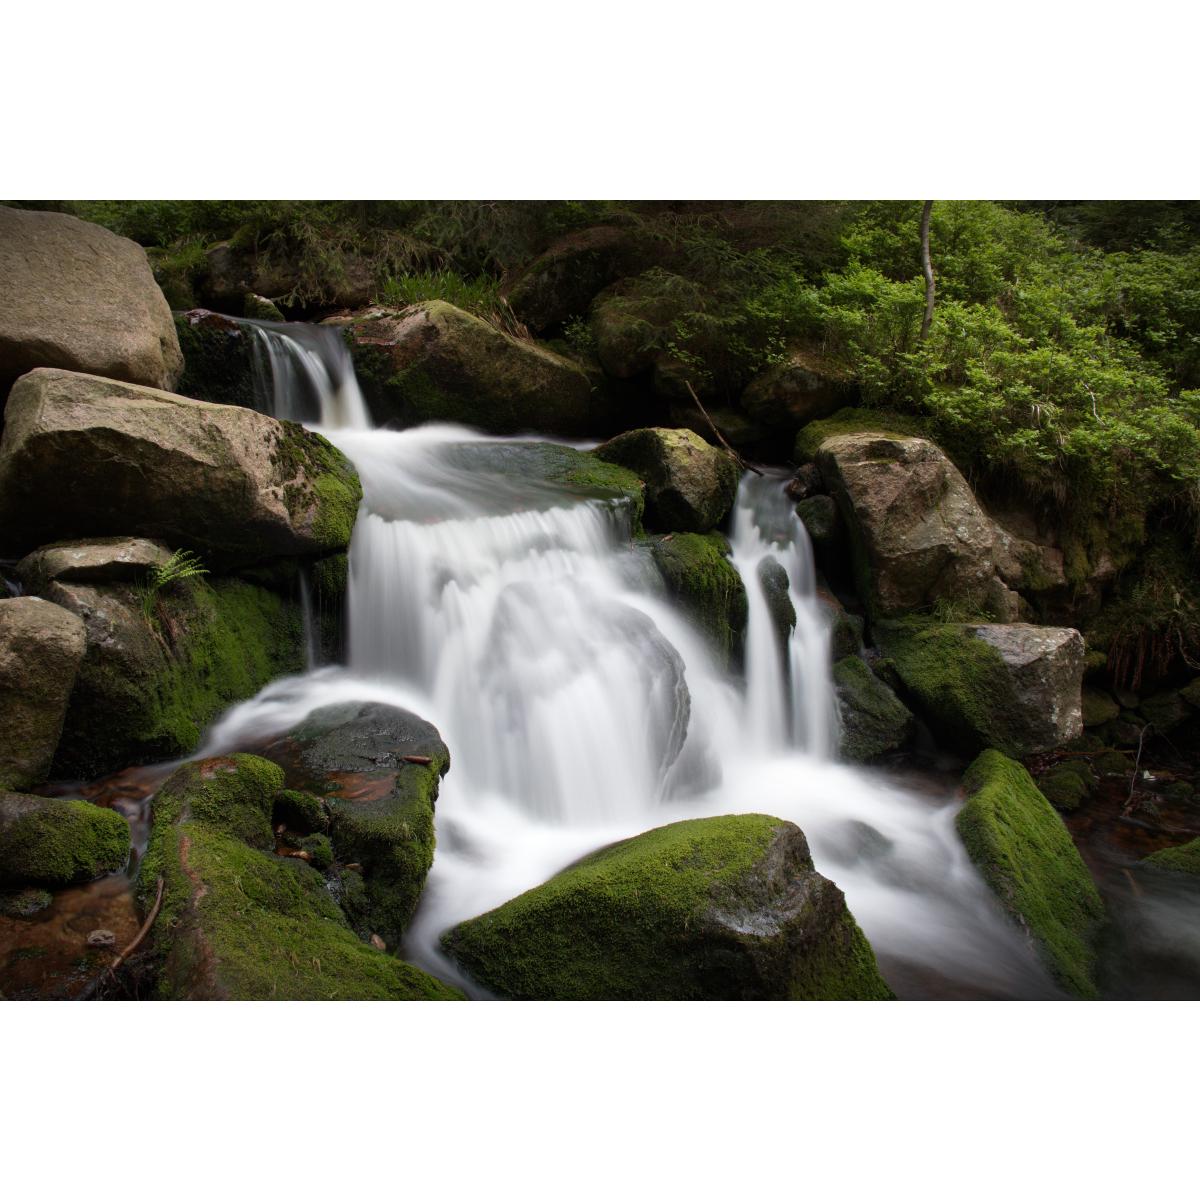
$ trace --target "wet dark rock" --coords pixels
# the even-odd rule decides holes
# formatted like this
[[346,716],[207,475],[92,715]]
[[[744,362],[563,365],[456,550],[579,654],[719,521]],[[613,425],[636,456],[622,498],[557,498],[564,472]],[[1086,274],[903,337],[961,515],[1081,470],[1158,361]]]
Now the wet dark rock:
[[840,716],[841,732],[840,748],[842,757],[852,762],[869,762],[906,745],[915,734],[916,725],[914,717],[885,682],[876,676],[860,657],[841,658],[833,667],[833,676]]

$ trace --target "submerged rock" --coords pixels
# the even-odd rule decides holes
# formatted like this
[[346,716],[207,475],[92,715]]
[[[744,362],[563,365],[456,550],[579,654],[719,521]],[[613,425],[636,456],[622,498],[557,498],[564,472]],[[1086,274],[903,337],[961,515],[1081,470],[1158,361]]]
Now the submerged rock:
[[939,600],[988,611],[999,620],[1016,620],[1019,601],[998,576],[994,558],[995,528],[963,477],[937,446],[923,438],[869,432],[832,435],[821,442],[815,459],[850,531],[855,571],[861,596],[876,617],[892,617],[927,608]]
[[399,942],[415,910],[434,854],[434,808],[441,778],[449,768],[450,754],[435,727],[408,711],[381,703],[351,702],[318,709],[285,735],[262,749],[263,755],[285,767],[289,786],[303,789],[323,799],[330,816],[330,835],[339,861],[361,864],[365,889],[361,911],[361,933],[379,932],[391,943]]
[[94,584],[57,581],[46,586],[45,596],[80,622],[87,643],[70,698],[55,761],[55,771],[62,776],[90,778],[125,765],[184,755],[196,749],[203,728],[223,709],[256,693],[273,678],[303,669],[303,637],[299,607],[273,592],[241,580],[216,577],[190,580],[158,591],[148,611],[145,598],[135,584]]
[[869,762],[889,752],[902,748],[915,734],[915,721],[913,716],[885,683],[874,674],[863,660],[857,657],[847,657],[839,660],[832,669],[840,716],[842,757],[853,762]]
[[936,733],[968,753],[991,747],[1019,757],[1047,750],[1076,739],[1082,733],[1081,696],[1084,644],[1077,630],[1020,624],[1000,625],[941,624],[907,621],[876,623],[875,636],[920,712]]
[[728,541],[721,535],[688,533],[649,539],[651,553],[669,594],[706,634],[721,663],[726,667],[736,664],[742,652],[748,615],[748,604],[742,580],[729,558]]
[[160,999],[201,999],[458,999],[460,994],[438,980],[358,939],[318,871],[302,859],[275,856],[271,851],[272,803],[284,784],[284,773],[277,765],[250,755],[239,754],[185,764],[169,778],[154,798],[152,832],[137,888],[143,909],[153,904],[159,877],[164,883],[161,911],[153,927],[151,952]]
[[154,278],[143,247],[102,227],[65,214],[20,210],[0,205],[0,277],[4,282],[4,302],[0,309],[0,407],[5,389],[20,376],[36,367],[66,368],[158,388],[172,388],[184,366],[169,306]]
[[164,392],[68,371],[38,369],[20,379],[10,394],[0,455],[0,527],[5,545],[22,550],[57,539],[134,534],[202,552],[216,564],[242,564],[278,556],[326,553],[346,548],[362,494],[357,475],[348,460],[320,435],[241,407],[203,403]]
[[78,616],[36,597],[24,596],[0,600],[0,789],[32,787],[46,779],[63,729],[69,699],[85,650],[84,624]]
[[129,824],[115,811],[82,801],[0,792],[0,882],[19,885],[30,884],[56,888],[84,882],[123,868],[130,851]]
[[991,749],[977,757],[962,780],[967,799],[955,821],[967,851],[1008,912],[1027,933],[1053,976],[1066,990],[1083,998],[1095,998],[1096,940],[1104,913],[1102,900],[1065,826],[1022,765]]
[[636,473],[645,483],[645,520],[648,527],[660,532],[707,532],[721,523],[732,508],[738,485],[739,470],[728,453],[710,445],[694,432],[684,429],[645,428],[624,433],[602,444],[594,451],[598,458],[626,467]]
[[579,365],[533,342],[516,339],[482,319],[442,301],[426,301],[401,310],[375,309],[342,320],[363,391],[378,419],[395,421],[406,427],[429,421],[458,422],[496,434],[513,434],[534,429],[570,436],[586,433],[599,424],[593,407],[591,382]]
[[892,997],[877,969],[872,950],[847,909],[841,890],[814,870],[803,833],[791,823],[761,814],[681,821],[608,846],[497,909],[456,926],[443,936],[443,947],[482,984],[502,996],[527,999],[883,999]]

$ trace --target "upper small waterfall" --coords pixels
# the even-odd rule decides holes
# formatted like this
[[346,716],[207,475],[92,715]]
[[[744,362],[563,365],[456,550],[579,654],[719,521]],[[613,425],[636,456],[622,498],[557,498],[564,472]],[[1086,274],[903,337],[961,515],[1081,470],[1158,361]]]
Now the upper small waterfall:
[[351,357],[340,330],[334,327],[250,320],[240,322],[252,332],[256,398],[259,409],[277,418],[334,428],[365,429],[370,427],[368,412],[358,384]]

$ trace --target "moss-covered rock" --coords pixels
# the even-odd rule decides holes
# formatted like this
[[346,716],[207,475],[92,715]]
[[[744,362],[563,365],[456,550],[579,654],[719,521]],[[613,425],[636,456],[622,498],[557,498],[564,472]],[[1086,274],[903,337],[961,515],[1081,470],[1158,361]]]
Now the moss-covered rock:
[[275,677],[300,671],[304,666],[302,624],[298,606],[273,592],[243,580],[217,577],[187,581],[158,592],[148,617],[140,594],[133,584],[53,583],[46,596],[82,620],[86,633],[86,649],[68,705],[54,765],[55,772],[66,777],[92,777],[128,764],[181,756],[194,750],[206,725],[228,705],[253,695]]
[[1142,860],[1142,863],[1164,870],[1196,875],[1200,875],[1200,837],[1178,846],[1169,848],[1152,853]]
[[624,433],[599,446],[594,453],[601,459],[628,468],[645,483],[645,519],[648,527],[659,532],[707,532],[721,523],[729,512],[736,496],[739,474],[737,466],[727,453],[710,445],[689,429],[645,428]]
[[851,762],[869,762],[889,752],[902,748],[915,734],[915,720],[888,685],[876,676],[861,658],[847,656],[834,664],[833,673],[841,724],[840,750],[843,757]]
[[720,534],[685,533],[647,539],[654,561],[672,598],[706,634],[721,663],[727,667],[738,663],[742,652],[748,613],[748,603],[741,577],[730,561],[728,541]]
[[401,310],[372,309],[344,320],[346,334],[363,392],[378,418],[409,426],[433,420],[461,423],[496,434],[512,434],[533,430],[576,437],[604,427],[602,405],[595,403],[589,378],[577,364],[534,342],[519,340],[482,319],[442,301],[426,301]]
[[78,616],[40,598],[23,596],[0,600],[0,789],[32,787],[46,779],[61,735],[69,701],[85,650],[85,626]]
[[827,495],[816,495],[805,498],[796,504],[796,512],[804,526],[816,551],[825,552],[835,549],[841,544],[843,529],[836,503],[832,497]]
[[277,793],[273,801],[272,823],[276,825],[282,824],[293,830],[306,834],[327,831],[330,824],[330,818],[322,800],[312,793],[290,789],[286,789]]
[[967,851],[1006,909],[1028,934],[1051,973],[1066,990],[1085,999],[1095,997],[1096,938],[1105,912],[1101,898],[1063,823],[1021,765],[992,749],[981,754],[965,773],[963,785],[967,798],[955,821]]
[[174,315],[175,326],[184,358],[184,370],[177,385],[177,393],[197,400],[256,408],[255,365],[252,329],[228,317],[205,309],[191,309]]
[[857,394],[857,387],[851,373],[811,347],[794,347],[782,362],[772,365],[750,382],[741,396],[740,406],[758,423],[764,427],[793,435],[810,422],[827,417],[853,403]]
[[1073,811],[1079,808],[1090,792],[1088,780],[1083,774],[1067,765],[1058,765],[1047,772],[1038,779],[1037,785],[1044,796],[1055,808],[1064,811]]
[[81,801],[0,792],[0,882],[11,884],[32,884],[55,888],[87,881],[124,867],[130,848],[129,825],[116,811]]
[[871,948],[850,914],[839,889],[814,870],[803,833],[789,822],[759,814],[680,821],[604,848],[497,909],[453,928],[442,938],[445,949],[481,983],[500,995],[525,999],[886,999],[892,994],[879,975]]
[[704,308],[705,298],[702,289],[692,281],[655,267],[636,277],[620,280],[596,297],[591,310],[591,328],[598,356],[606,372],[617,379],[628,379],[651,370],[663,356],[667,343],[672,340],[676,322]]
[[0,538],[5,546],[22,552],[58,539],[138,535],[202,553],[210,565],[227,567],[281,556],[326,554],[346,549],[361,498],[361,486],[352,464],[330,442],[298,425],[235,406],[201,402],[165,392],[62,370],[37,369],[20,379],[10,395],[0,453]]
[[911,701],[935,732],[968,753],[990,746],[1016,756],[1047,750],[1071,741],[1082,733],[1080,707],[1083,643],[1078,631],[1026,625],[979,625],[910,621],[875,623],[875,639],[894,666]]
[[275,763],[241,754],[186,764],[165,783],[153,800],[152,835],[139,875],[138,894],[144,908],[153,902],[159,877],[164,881],[162,908],[153,928],[152,954],[162,999],[455,999],[460,993],[417,969],[368,945],[355,935],[320,874],[301,859],[277,857],[269,850],[269,817],[284,774]]
[[449,752],[434,727],[410,712],[384,704],[350,702],[315,710],[300,724],[261,750],[264,755],[284,766],[289,787],[308,791],[323,799],[331,817],[330,835],[339,861],[361,866],[365,893],[359,932],[382,934],[390,944],[399,943],[417,905],[434,854],[434,811],[440,780],[449,767]]
[[796,612],[791,598],[787,571],[779,561],[772,556],[767,556],[760,561],[756,570],[756,582],[763,596],[779,647],[783,651],[789,641],[796,624]]
[[1116,719],[1120,712],[1120,707],[1107,693],[1093,687],[1083,687],[1081,697],[1081,712],[1083,727],[1088,728],[1095,728]]

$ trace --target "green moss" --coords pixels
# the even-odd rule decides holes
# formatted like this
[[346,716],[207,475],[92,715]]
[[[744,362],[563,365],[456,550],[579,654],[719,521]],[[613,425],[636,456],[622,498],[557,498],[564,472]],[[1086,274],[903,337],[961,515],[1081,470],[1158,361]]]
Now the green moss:
[[[891,994],[877,973],[872,952],[837,893],[830,911],[831,885],[811,888],[805,895],[803,914],[788,910],[786,919],[804,930],[805,944],[799,950],[788,938],[775,959],[755,943],[776,918],[770,884],[762,882],[761,862],[788,833],[786,823],[762,814],[680,821],[604,848],[501,907],[452,929],[443,938],[443,946],[484,984],[503,995],[524,998],[593,999],[804,998],[885,998]],[[780,874],[791,878],[805,866],[793,858]]]
[[129,824],[115,811],[82,801],[11,795],[0,795],[0,880],[57,887],[90,880],[123,867],[130,853]]
[[843,757],[852,762],[867,762],[905,745],[915,733],[915,723],[912,715],[882,680],[875,676],[865,662],[856,656],[841,659],[834,665],[833,674],[841,718],[841,752]]
[[1099,726],[1117,718],[1121,709],[1107,693],[1085,686],[1082,691],[1082,719],[1085,728]]
[[162,998],[303,999],[453,999],[460,995],[436,979],[360,941],[348,927],[343,914],[318,873],[304,863],[249,846],[234,832],[244,820],[229,809],[268,813],[283,773],[273,764],[246,754],[186,765],[164,785],[154,800],[152,834],[139,878],[139,899],[148,906],[160,875],[164,881],[163,906],[154,928],[154,953]]
[[1104,913],[1102,900],[1062,821],[1020,764],[991,749],[976,758],[964,776],[963,785],[968,798],[955,821],[968,853],[1008,911],[1032,938],[1049,970],[1065,989],[1083,998],[1095,997],[1096,935]]
[[301,842],[300,848],[309,854],[310,865],[318,871],[324,873],[332,867],[334,860],[334,854],[332,844],[329,838],[324,834],[316,833],[305,837]]
[[1077,772],[1066,766],[1058,766],[1039,778],[1038,787],[1047,800],[1056,808],[1065,811],[1075,811],[1089,795],[1089,787],[1086,779]]
[[341,551],[348,547],[362,497],[361,483],[353,464],[324,437],[293,422],[280,420],[271,448],[270,455],[289,510],[295,520],[309,514],[310,533],[323,551]]
[[1146,864],[1165,870],[1191,874],[1200,874],[1200,837],[1182,845],[1158,851],[1141,860]]
[[288,789],[279,792],[274,798],[271,818],[273,825],[284,824],[290,829],[305,833],[323,832],[329,828],[329,816],[321,799],[310,792]]
[[311,564],[311,575],[314,592],[319,600],[326,603],[340,601],[344,596],[348,585],[349,569],[348,554],[341,553],[322,557]]
[[728,558],[729,548],[727,540],[720,534],[684,533],[646,539],[655,563],[671,596],[708,638],[722,664],[733,665],[741,659],[748,616],[748,601],[741,577]]
[[[182,756],[196,749],[204,728],[229,705],[252,696],[274,678],[303,670],[303,638],[298,608],[275,593],[241,579],[194,580],[160,594],[156,603],[160,630],[127,635],[129,653],[114,657],[89,651],[69,707],[55,765],[56,773],[90,777],[131,763]],[[140,605],[132,589],[122,589],[121,596],[140,621]]]
[[998,649],[972,635],[968,626],[928,622],[912,618],[895,622],[877,622],[875,635],[902,681],[905,689],[935,730],[964,752],[975,752],[988,746],[1010,753],[1021,754],[1024,742],[1021,722],[1022,704]]
[[832,437],[845,434],[871,432],[908,436],[916,435],[925,436],[925,425],[915,416],[884,410],[861,408],[844,408],[829,417],[809,423],[796,435],[794,457],[797,464],[814,461],[822,442]]

